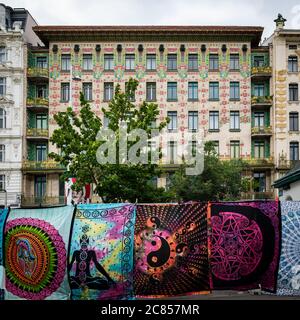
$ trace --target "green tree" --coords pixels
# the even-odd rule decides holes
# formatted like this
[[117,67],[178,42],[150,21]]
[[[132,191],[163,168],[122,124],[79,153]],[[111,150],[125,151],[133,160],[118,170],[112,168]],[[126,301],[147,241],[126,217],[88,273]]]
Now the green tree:
[[[143,202],[150,202],[163,199],[167,200],[170,196],[163,188],[158,188],[151,183],[151,179],[159,174],[158,165],[150,163],[150,157],[147,164],[132,164],[130,163],[122,164],[117,155],[116,164],[99,164],[96,157],[97,150],[104,141],[100,141],[96,138],[99,131],[102,127],[101,119],[95,114],[81,93],[81,108],[77,115],[70,106],[66,112],[60,112],[55,115],[54,118],[58,126],[54,131],[50,141],[57,147],[60,152],[50,154],[50,157],[64,165],[67,169],[61,179],[65,179],[76,176],[77,180],[74,189],[79,189],[88,183],[92,183],[95,187],[94,191],[101,197],[104,202],[120,201]],[[156,121],[159,114],[159,110],[157,104],[144,102],[137,108],[133,103],[135,94],[138,84],[136,80],[130,79],[126,86],[125,92],[121,92],[119,83],[116,87],[114,96],[107,109],[102,108],[103,113],[107,118],[109,123],[108,127],[116,133],[116,144],[118,152],[120,142],[119,135],[117,134],[122,122],[126,122],[127,126],[127,132],[137,128],[145,130],[149,139],[153,122]],[[163,129],[167,123],[167,119],[156,125],[158,130]],[[138,138],[136,141],[128,142],[128,149],[139,140]]]
[[245,164],[240,160],[221,161],[216,153],[212,142],[206,142],[204,148],[204,170],[201,175],[189,176],[185,175],[185,167],[184,165],[175,173],[171,179],[170,191],[175,194],[175,198],[179,201],[184,201],[195,200],[206,201],[210,200],[214,201],[219,200],[238,200],[241,192],[245,191],[246,185],[242,173],[245,168]]

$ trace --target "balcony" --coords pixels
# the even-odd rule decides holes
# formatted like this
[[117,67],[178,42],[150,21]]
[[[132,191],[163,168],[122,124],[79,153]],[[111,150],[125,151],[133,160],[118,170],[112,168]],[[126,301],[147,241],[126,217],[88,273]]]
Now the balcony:
[[252,77],[270,77],[272,74],[272,67],[268,66],[261,66],[257,67],[252,67],[251,72]]
[[300,161],[298,160],[287,160],[284,158],[280,157],[277,164],[277,169],[280,170],[290,170],[294,168],[294,167],[300,163]]
[[251,101],[251,105],[254,106],[271,106],[273,101],[273,97],[271,96],[252,96]]
[[64,205],[65,203],[65,197],[63,196],[49,196],[39,197],[22,195],[21,200],[21,206],[24,207],[47,207]]
[[270,158],[254,158],[246,160],[247,164],[251,167],[253,167],[258,168],[256,167],[263,168],[269,168],[274,167],[274,158],[272,157],[268,157]]
[[48,68],[30,67],[27,70],[27,77],[32,78],[39,78],[48,79],[49,77],[49,72]]
[[49,172],[53,172],[64,171],[65,169],[65,167],[61,164],[53,160],[39,161],[24,160],[23,163],[22,170],[27,172],[30,173],[40,173],[45,171]]
[[272,134],[272,126],[260,126],[258,127],[252,127],[251,132],[252,136],[271,136]]
[[49,106],[49,99],[47,98],[33,98],[27,97],[27,102],[26,100],[27,106],[28,107],[33,107],[44,108],[48,108]]
[[244,200],[258,200],[271,199],[275,199],[275,193],[273,192],[246,192],[241,194],[241,199]]
[[49,135],[49,130],[47,129],[30,128],[29,129],[28,127],[26,133],[28,138],[39,138],[48,139]]

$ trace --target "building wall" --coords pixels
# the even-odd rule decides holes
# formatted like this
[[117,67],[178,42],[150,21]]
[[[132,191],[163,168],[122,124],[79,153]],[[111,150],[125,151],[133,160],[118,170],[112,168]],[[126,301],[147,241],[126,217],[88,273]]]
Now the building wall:
[[[5,63],[0,66],[0,77],[6,77],[6,94],[0,97],[0,107],[6,111],[7,117],[7,124],[5,129],[0,129],[0,144],[5,144],[5,162],[0,162],[0,174],[5,174],[5,188],[8,194],[8,205],[18,205],[20,200],[22,177],[21,173],[22,159],[22,140],[23,130],[24,86],[24,44],[22,38],[22,33],[19,31],[6,31],[2,30],[0,33],[0,45],[5,47],[7,51],[7,58]],[[4,195],[0,193],[0,205],[4,205]]]
[[[291,55],[298,57],[298,65],[300,57],[298,50],[288,48],[290,44],[298,44],[300,41],[300,34],[296,37],[290,38],[290,39],[275,32],[270,48],[271,52],[273,68],[273,78],[274,106],[273,111],[274,109],[274,152],[276,165],[278,166],[281,157],[287,161],[287,164],[291,160],[289,150],[291,141],[296,141],[300,142],[300,131],[292,132],[289,128],[289,112],[299,112],[299,101],[289,101],[289,83],[299,83],[299,72],[288,72],[288,57]],[[282,172],[278,171],[276,175],[276,179],[282,175]]]
[[290,189],[282,191],[282,195],[278,198],[282,201],[289,200],[295,201],[299,201],[300,199],[300,181],[297,181],[297,182],[290,184]]
[[[244,43],[226,43],[228,49],[224,61],[221,49],[223,42],[206,43],[207,50],[203,61],[199,43],[185,43],[186,51],[182,62],[178,59],[178,72],[165,72],[167,53],[177,53],[178,58],[182,55],[179,49],[182,43],[164,43],[165,49],[163,56],[164,61],[160,61],[160,54],[158,50],[160,43],[144,43],[144,50],[140,62],[137,48],[140,43],[134,42],[121,43],[123,48],[121,61],[117,65],[114,72],[103,72],[103,53],[112,53],[117,54],[116,49],[117,43],[101,43],[102,49],[98,58],[95,52],[95,43],[58,43],[58,54],[52,54],[52,43],[50,43],[50,86],[49,94],[50,102],[49,123],[50,137],[56,126],[52,116],[59,111],[65,110],[69,103],[60,103],[60,88],[61,82],[69,82],[70,77],[69,73],[63,73],[60,69],[60,59],[62,53],[71,53],[74,66],[74,73],[80,76],[83,82],[93,82],[93,94],[94,100],[92,104],[97,115],[102,118],[101,106],[107,107],[108,103],[103,101],[104,82],[120,83],[122,90],[130,77],[138,78],[139,84],[136,95],[136,104],[141,103],[146,97],[146,82],[157,82],[156,96],[160,111],[159,121],[162,121],[167,115],[167,111],[177,111],[179,132],[188,128],[188,111],[198,111],[199,128],[203,128],[205,140],[219,140],[221,157],[226,158],[230,157],[230,140],[240,140],[242,157],[250,158],[251,152],[251,110],[250,101],[251,97],[250,80],[250,49],[245,58],[245,62],[241,62],[241,72],[229,72],[229,53],[236,53],[243,54],[241,48]],[[124,61],[124,53],[135,53],[137,58],[137,72],[125,72],[121,66]],[[230,110],[240,111],[241,132],[229,132],[229,114]],[[93,53],[94,61],[94,67],[93,72],[83,72],[80,65],[82,52],[87,53]],[[219,111],[220,123],[220,132],[212,133],[208,131],[209,117],[209,111]],[[220,101],[214,102],[208,101],[208,95],[209,81],[219,81],[220,87]],[[240,81],[241,100],[237,102],[229,101],[229,81]],[[220,62],[220,72],[208,72],[208,53],[219,53],[221,57]],[[200,67],[198,72],[187,72],[187,53],[198,53]],[[145,72],[145,59],[146,53],[157,53],[157,72]],[[166,102],[168,81],[177,82],[178,98],[177,102]],[[195,102],[188,102],[188,81],[197,81],[199,101]],[[81,82],[73,82],[73,104],[75,112],[79,110],[79,93],[81,89]],[[78,56],[74,54],[73,48],[75,44],[80,44],[80,52]],[[50,145],[49,150],[53,151],[54,147]],[[249,48],[251,43],[246,43]]]

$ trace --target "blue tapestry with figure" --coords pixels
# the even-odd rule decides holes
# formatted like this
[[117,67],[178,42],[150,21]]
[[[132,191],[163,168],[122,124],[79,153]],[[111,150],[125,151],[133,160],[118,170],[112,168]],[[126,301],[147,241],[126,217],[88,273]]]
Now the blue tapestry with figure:
[[69,277],[72,294],[70,299],[79,300],[130,299],[133,295],[133,254],[135,211],[135,206],[131,204],[82,204],[77,207],[73,228],[69,260]]

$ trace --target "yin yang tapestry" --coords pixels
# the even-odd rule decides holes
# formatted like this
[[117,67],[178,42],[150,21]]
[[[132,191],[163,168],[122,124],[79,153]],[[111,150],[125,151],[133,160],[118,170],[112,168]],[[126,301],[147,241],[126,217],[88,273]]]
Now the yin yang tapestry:
[[29,300],[66,300],[70,298],[70,290],[67,271],[67,255],[69,243],[70,233],[74,209],[73,205],[63,207],[44,208],[34,209],[14,209],[10,211],[5,227],[5,263],[6,283],[5,299],[12,300],[26,299]]
[[137,297],[155,297],[189,295],[210,292],[210,286],[208,252],[207,223],[207,205],[202,203],[188,203],[184,204],[153,204],[138,205],[135,229],[135,256],[134,291]]
[[5,275],[4,270],[3,252],[4,244],[3,240],[4,227],[8,212],[8,209],[0,209],[0,300],[3,300],[4,298],[4,286],[5,280],[4,282]]
[[135,210],[135,206],[131,204],[83,204],[77,206],[72,234],[72,240],[70,249],[69,266],[69,275],[71,291],[72,291],[71,299],[80,300],[129,299],[133,298],[133,253]]
[[213,203],[209,204],[209,213],[211,217],[211,232],[210,236],[211,250],[211,268],[213,284],[213,289],[247,290],[260,288],[269,292],[275,292],[279,263],[281,236],[281,221],[279,205],[277,201],[247,201],[235,203]]
[[278,278],[277,285],[277,295],[300,295],[300,201],[285,201],[281,203],[282,227],[282,245]]

